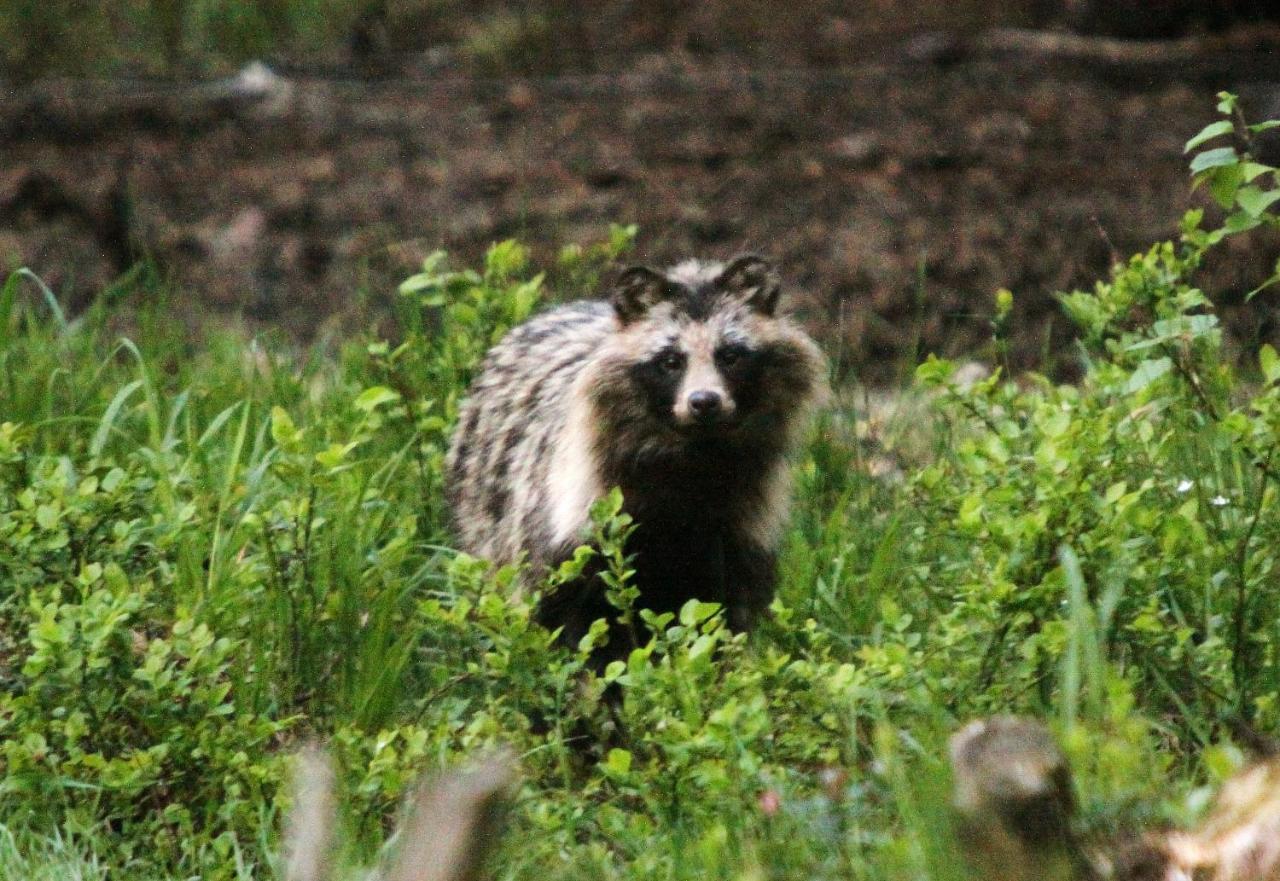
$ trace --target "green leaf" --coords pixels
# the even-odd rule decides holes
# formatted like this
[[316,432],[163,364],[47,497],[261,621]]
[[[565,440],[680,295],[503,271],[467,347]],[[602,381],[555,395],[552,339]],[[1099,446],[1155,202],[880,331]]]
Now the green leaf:
[[1228,217],[1222,227],[1229,233],[1234,234],[1248,231],[1261,225],[1261,220],[1242,211],[1238,211]]
[[374,386],[364,390],[354,401],[354,406],[363,412],[370,413],[382,405],[400,400],[400,393],[384,386]]
[[1267,382],[1273,383],[1280,379],[1280,356],[1270,344],[1264,344],[1259,351],[1260,368]]
[[996,315],[999,317],[1007,315],[1013,309],[1014,299],[1012,292],[1004,287],[996,291],[995,300]]
[[45,530],[53,530],[57,525],[59,517],[59,510],[52,506],[45,504],[41,504],[37,509],[35,518],[38,526]]
[[681,607],[679,614],[680,623],[686,627],[694,627],[713,616],[721,608],[718,604],[691,599]]
[[350,442],[346,444],[331,444],[324,450],[315,455],[316,462],[326,469],[333,469],[338,467],[345,459],[350,452],[358,446],[358,442]]
[[112,469],[102,478],[100,486],[105,492],[110,493],[114,492],[125,479],[126,473],[121,469],[116,467]]
[[528,262],[528,249],[513,239],[508,239],[491,246],[485,256],[485,279],[491,282],[495,282],[507,279],[524,269]]
[[638,233],[638,228],[637,224],[621,225],[614,223],[609,226],[609,253],[615,257],[620,256],[632,247]]
[[620,514],[623,504],[623,496],[620,488],[615,486],[593,503],[590,508],[590,517],[593,523],[603,524],[616,517]]
[[399,293],[405,295],[415,293],[428,288],[435,287],[438,283],[438,277],[434,275],[429,275],[425,273],[419,273],[409,277],[402,282],[399,287]]
[[1256,134],[1264,132],[1275,128],[1280,127],[1280,120],[1269,120],[1260,123],[1252,124],[1247,127],[1250,133]]
[[300,438],[300,433],[289,414],[281,406],[273,406],[271,413],[271,436],[278,446],[285,448],[290,448],[296,446]]
[[1134,394],[1146,388],[1158,379],[1170,372],[1172,368],[1172,363],[1170,359],[1165,357],[1143,361],[1130,377],[1125,387],[1125,394]]
[[1198,173],[1209,169],[1231,165],[1239,162],[1239,157],[1233,147],[1223,147],[1201,152],[1192,159],[1190,166],[1191,173]]
[[433,252],[424,259],[421,272],[409,277],[399,287],[399,293],[403,295],[413,294],[425,289],[440,287],[448,277],[448,273],[442,271],[447,259],[446,251],[438,250]]
[[1263,174],[1276,171],[1276,169],[1270,166],[1254,162],[1247,162],[1242,165],[1242,178],[1245,183],[1250,183]]
[[917,366],[915,373],[916,380],[919,384],[930,387],[944,385],[949,380],[956,370],[954,362],[938,358],[931,353],[926,361]]
[[629,773],[632,765],[632,755],[629,751],[618,748],[611,748],[608,753],[604,764],[605,770],[612,775],[623,776]]
[[1198,133],[1185,143],[1184,152],[1189,152],[1196,147],[1211,139],[1233,132],[1233,123],[1229,120],[1220,120],[1206,126]]
[[1243,181],[1243,167],[1238,164],[1216,168],[1207,174],[1210,191],[1217,203],[1225,210],[1230,210],[1234,203],[1238,191]]
[[1270,206],[1280,198],[1280,189],[1264,191],[1252,186],[1246,186],[1239,189],[1235,197],[1236,203],[1247,213],[1255,218],[1260,216]]

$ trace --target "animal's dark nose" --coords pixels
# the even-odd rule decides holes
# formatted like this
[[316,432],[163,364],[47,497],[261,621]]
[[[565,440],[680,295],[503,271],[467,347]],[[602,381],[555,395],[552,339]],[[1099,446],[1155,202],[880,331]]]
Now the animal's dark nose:
[[695,417],[703,420],[712,418],[720,412],[722,404],[721,395],[714,391],[700,390],[689,394],[689,409]]

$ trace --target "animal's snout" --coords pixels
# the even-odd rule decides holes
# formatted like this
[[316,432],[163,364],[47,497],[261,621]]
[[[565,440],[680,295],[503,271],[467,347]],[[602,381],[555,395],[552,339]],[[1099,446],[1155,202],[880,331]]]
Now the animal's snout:
[[699,390],[691,393],[688,399],[689,410],[696,419],[705,421],[717,417],[723,409],[723,401],[721,396],[718,392],[710,390]]

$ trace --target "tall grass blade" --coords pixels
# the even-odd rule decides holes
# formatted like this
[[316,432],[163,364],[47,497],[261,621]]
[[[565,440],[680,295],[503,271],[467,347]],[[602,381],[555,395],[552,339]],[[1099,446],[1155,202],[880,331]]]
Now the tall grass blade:
[[0,291],[0,351],[7,351],[10,344],[10,327],[13,317],[16,304],[16,296],[20,277],[16,272],[9,275]]
[[119,347],[129,352],[137,363],[146,399],[150,445],[156,451],[163,449],[163,433],[161,427],[161,415],[162,409],[159,392],[145,358],[136,344],[128,338],[120,338]]
[[100,420],[89,447],[89,452],[92,457],[96,457],[100,455],[111,433],[114,429],[116,421],[123,406],[132,395],[141,388],[143,384],[141,380],[134,380],[121,388],[113,397]]
[[47,285],[29,268],[24,267],[17,270],[15,275],[26,278],[32,282],[41,293],[48,308],[59,328],[61,334],[66,334],[69,330],[69,324],[63,311],[56,297]]

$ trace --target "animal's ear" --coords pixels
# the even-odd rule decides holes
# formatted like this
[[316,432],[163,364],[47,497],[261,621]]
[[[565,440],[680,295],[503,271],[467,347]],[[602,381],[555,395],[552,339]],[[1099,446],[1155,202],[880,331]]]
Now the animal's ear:
[[718,276],[716,284],[721,290],[742,301],[752,309],[767,316],[771,316],[776,312],[781,290],[781,279],[773,263],[755,254],[744,254],[733,259]]
[[636,266],[624,270],[613,285],[610,297],[611,302],[622,324],[626,325],[642,317],[655,305],[672,297],[672,287],[666,277],[655,270],[642,266]]

